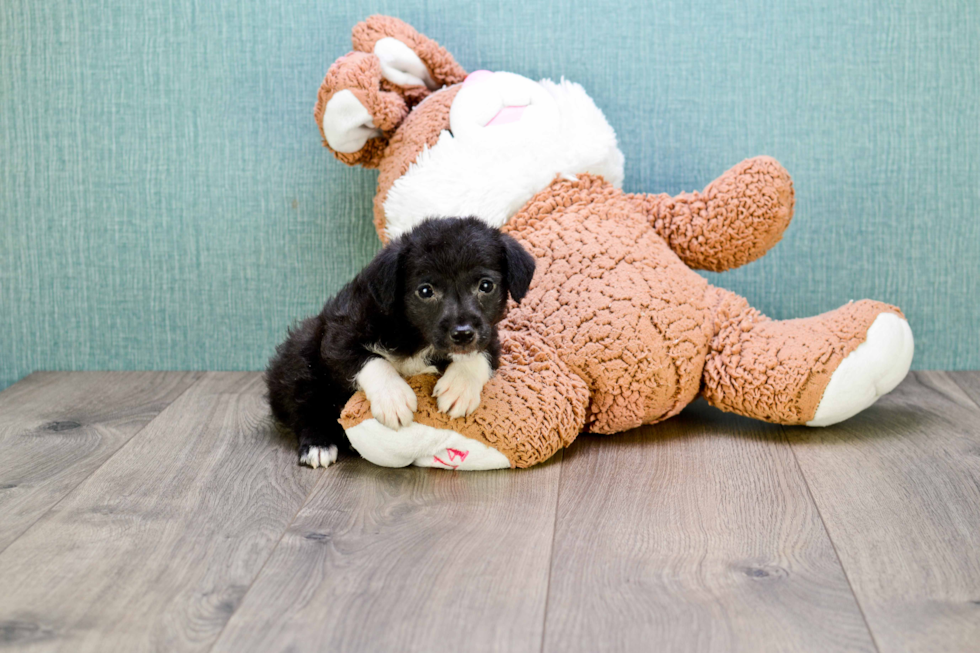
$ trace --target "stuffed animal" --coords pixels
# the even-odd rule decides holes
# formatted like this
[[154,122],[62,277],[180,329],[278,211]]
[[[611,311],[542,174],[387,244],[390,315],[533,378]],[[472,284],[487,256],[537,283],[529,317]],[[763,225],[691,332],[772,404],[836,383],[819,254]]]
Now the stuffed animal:
[[535,81],[507,72],[476,71],[468,75],[445,49],[396,18],[375,15],[353,28],[353,50],[329,67],[314,111],[325,144],[341,161],[379,170],[373,222],[383,242],[430,216],[475,216],[515,237],[538,261],[530,293],[500,323],[501,366],[484,388],[480,406],[467,417],[454,419],[440,412],[432,395],[436,377],[423,375],[408,379],[419,400],[413,424],[396,431],[377,423],[362,392],[351,397],[340,419],[353,446],[367,460],[386,467],[413,465],[465,470],[531,466],[546,460],[584,431],[608,435],[672,417],[698,396],[723,410],[775,423],[825,426],[849,418],[895,387],[906,376],[913,354],[912,331],[898,307],[863,299],[815,317],[782,321],[768,319],[736,293],[712,286],[693,269],[725,271],[757,259],[779,241],[794,212],[793,180],[772,157],[751,158],[733,167],[698,192],[675,195],[622,192],[624,158],[613,130],[582,86],[568,81]]

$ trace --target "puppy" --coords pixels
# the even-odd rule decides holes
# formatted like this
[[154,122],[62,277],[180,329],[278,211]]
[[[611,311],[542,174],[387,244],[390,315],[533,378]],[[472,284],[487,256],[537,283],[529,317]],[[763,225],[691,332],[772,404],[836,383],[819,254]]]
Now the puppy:
[[338,419],[344,405],[357,389],[365,391],[374,418],[394,430],[410,424],[417,406],[416,394],[402,377],[423,373],[442,374],[433,391],[439,410],[455,418],[468,415],[478,407],[482,388],[498,365],[499,345],[496,325],[504,315],[508,295],[518,302],[526,295],[535,269],[534,260],[514,239],[474,218],[428,219],[389,244],[316,315],[293,327],[270,361],[266,376],[270,404],[274,417],[298,437],[300,463],[316,468],[336,462],[338,449],[350,447]]

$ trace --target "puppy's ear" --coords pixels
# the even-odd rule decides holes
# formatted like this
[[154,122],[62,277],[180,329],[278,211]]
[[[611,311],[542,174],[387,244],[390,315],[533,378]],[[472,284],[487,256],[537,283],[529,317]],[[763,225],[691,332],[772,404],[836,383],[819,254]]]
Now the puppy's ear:
[[371,262],[366,270],[368,286],[372,296],[384,313],[390,313],[396,303],[397,297],[399,276],[401,265],[403,247],[401,242],[395,241],[383,249]]
[[506,234],[501,234],[501,238],[504,249],[505,267],[505,276],[509,292],[512,298],[519,303],[527,293],[535,270],[535,260],[516,240]]

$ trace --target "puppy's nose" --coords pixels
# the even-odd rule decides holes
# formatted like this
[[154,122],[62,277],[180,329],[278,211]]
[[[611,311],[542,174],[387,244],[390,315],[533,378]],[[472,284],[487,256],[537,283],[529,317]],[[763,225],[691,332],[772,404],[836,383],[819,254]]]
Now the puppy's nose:
[[475,332],[472,326],[468,325],[461,325],[454,328],[451,334],[451,338],[454,344],[462,345],[470,343],[475,338]]

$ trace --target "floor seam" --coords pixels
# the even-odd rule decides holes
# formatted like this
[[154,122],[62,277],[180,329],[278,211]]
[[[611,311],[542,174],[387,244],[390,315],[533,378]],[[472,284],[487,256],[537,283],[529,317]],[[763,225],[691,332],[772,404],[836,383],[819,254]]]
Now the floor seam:
[[873,646],[880,653],[881,649],[876,639],[860,600],[855,591],[845,566],[819,506],[813,494],[807,477],[799,462],[795,448],[784,426],[780,426],[785,441],[789,447],[794,459],[795,464],[804,482],[810,502],[814,507],[821,522],[822,527],[831,545],[840,568],[867,630]]
[[540,651],[543,653],[546,641],[546,635],[547,621],[550,602],[552,572],[554,561],[555,545],[557,538],[557,525],[559,510],[562,483],[564,476],[564,454],[566,449],[560,450],[559,471],[559,477],[556,490],[555,509],[555,513],[553,522],[552,539],[548,561],[548,570],[545,601],[543,613],[543,619]]

